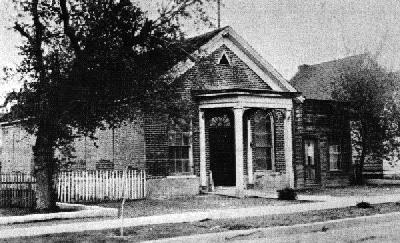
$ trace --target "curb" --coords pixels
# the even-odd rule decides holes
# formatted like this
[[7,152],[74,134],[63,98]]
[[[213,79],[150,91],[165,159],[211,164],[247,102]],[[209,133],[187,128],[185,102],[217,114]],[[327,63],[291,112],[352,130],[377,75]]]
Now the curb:
[[111,216],[117,216],[118,212],[118,209],[112,208],[105,208],[97,206],[88,206],[79,204],[56,203],[62,209],[79,210],[72,212],[65,212],[42,214],[32,214],[20,216],[0,217],[0,225],[14,224],[19,223],[25,223],[43,221],[58,219],[67,219],[86,218],[90,217]]
[[246,230],[241,230],[213,233],[202,234],[198,235],[184,236],[157,240],[145,241],[144,242],[170,243],[175,242],[191,242],[195,243],[206,242],[223,242],[243,240],[249,240],[249,236],[257,239],[264,240],[271,238],[277,238],[285,236],[304,233],[321,232],[338,229],[353,227],[365,223],[371,224],[388,222],[396,220],[400,220],[400,212],[394,212],[396,213],[380,214],[369,216],[364,216],[353,218],[348,218],[305,224],[301,224],[289,226],[283,226],[264,228],[257,228]]

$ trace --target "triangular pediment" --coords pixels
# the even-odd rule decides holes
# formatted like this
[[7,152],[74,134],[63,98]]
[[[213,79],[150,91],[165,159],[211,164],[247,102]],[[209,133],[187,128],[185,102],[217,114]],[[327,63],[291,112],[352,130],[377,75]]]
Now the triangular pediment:
[[[198,46],[196,50],[191,53],[190,58],[179,63],[172,69],[175,74],[173,76],[178,77],[196,65],[205,65],[201,63],[204,58],[211,56],[223,48],[229,51],[231,55],[233,55],[239,59],[243,64],[234,66],[232,63],[231,56],[224,53],[220,54],[219,58],[214,62],[215,66],[213,68],[227,76],[228,78],[238,72],[240,77],[244,76],[239,72],[244,72],[244,65],[251,70],[258,78],[252,78],[246,81],[258,83],[260,79],[265,85],[265,87],[259,87],[258,84],[249,84],[250,86],[255,85],[256,88],[267,88],[274,91],[289,92],[297,92],[295,88],[288,83],[279,72],[278,72],[266,61],[241,37],[230,27],[226,27],[218,31],[214,31],[216,34],[206,41],[203,41],[202,45]],[[216,76],[221,77],[218,72]],[[238,78],[237,82],[240,81]],[[223,63],[221,64],[221,59]],[[190,40],[193,40],[195,37]]]

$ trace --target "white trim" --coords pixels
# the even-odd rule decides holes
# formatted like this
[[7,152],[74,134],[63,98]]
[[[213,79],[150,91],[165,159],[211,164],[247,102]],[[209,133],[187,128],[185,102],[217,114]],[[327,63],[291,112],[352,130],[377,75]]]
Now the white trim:
[[199,113],[199,137],[200,157],[200,172],[201,186],[205,187],[207,186],[206,159],[206,145],[205,126],[205,122],[204,111],[200,110]]
[[[251,60],[251,58],[243,52],[233,43],[229,40],[225,39],[224,38],[223,43],[225,45],[247,65],[248,65],[250,69],[256,73],[266,84],[272,88],[272,90],[279,91],[285,91],[271,77],[255,63]],[[298,92],[296,91],[294,90],[294,92]]]
[[236,190],[239,192],[245,189],[244,186],[244,170],[243,149],[243,115],[244,111],[243,107],[234,107],[233,109],[234,117],[235,149],[236,181]]
[[190,124],[189,139],[190,139],[189,142],[189,168],[190,166],[189,170],[192,175],[194,175],[194,168],[193,151],[193,127],[192,120],[190,120]]
[[287,98],[273,97],[263,97],[247,95],[243,95],[235,97],[214,97],[216,98],[200,101],[199,107],[203,109],[216,108],[226,108],[238,106],[254,108],[276,108],[293,109],[293,104],[292,99]]
[[253,184],[254,183],[253,160],[251,142],[252,144],[252,132],[251,123],[251,119],[249,116],[249,118],[247,121],[247,125],[248,129],[247,138],[248,143],[247,144],[247,157],[248,175],[248,182],[249,184]]
[[269,114],[267,113],[270,119],[271,129],[270,127],[271,135],[271,170],[274,171],[276,170],[276,167],[275,162],[276,164],[275,157],[275,122],[273,118],[273,116],[270,112]]
[[248,51],[250,55],[254,60],[254,61],[259,62],[259,66],[260,66],[266,69],[266,71],[271,73],[287,90],[293,92],[297,92],[295,88],[291,85],[289,83],[279,72],[256,51],[245,40],[230,27],[227,29],[229,30],[229,34],[233,37],[233,39],[237,41],[239,45],[238,46],[242,47],[247,51]]
[[285,151],[286,169],[286,173],[288,181],[290,188],[294,188],[294,178],[293,163],[292,158],[293,160],[293,149],[292,122],[292,110],[286,110],[286,112],[284,122],[284,137]]
[[[260,56],[247,42],[230,27],[226,28],[197,50],[190,55],[202,57],[209,55],[224,44],[232,51],[243,61],[273,89],[275,90],[284,91],[297,92],[295,88],[289,84],[289,82],[269,63]],[[177,70],[177,75],[170,75],[177,78],[192,67],[194,64],[188,57],[188,59],[179,63],[172,68],[172,70]]]
[[174,179],[178,179],[191,178],[197,178],[197,176],[195,175],[175,175],[173,176],[167,176],[166,178]]

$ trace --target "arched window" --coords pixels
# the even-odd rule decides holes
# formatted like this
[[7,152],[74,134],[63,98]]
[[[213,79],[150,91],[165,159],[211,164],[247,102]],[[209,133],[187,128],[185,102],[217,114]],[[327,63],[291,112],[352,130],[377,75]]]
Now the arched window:
[[224,115],[213,117],[210,120],[210,125],[209,123],[210,128],[228,127],[232,126],[231,125],[230,119],[229,119],[228,115],[224,114]]
[[253,142],[254,166],[254,170],[272,170],[273,166],[274,152],[274,141],[273,120],[272,115],[264,111],[259,110],[254,113],[254,133]]

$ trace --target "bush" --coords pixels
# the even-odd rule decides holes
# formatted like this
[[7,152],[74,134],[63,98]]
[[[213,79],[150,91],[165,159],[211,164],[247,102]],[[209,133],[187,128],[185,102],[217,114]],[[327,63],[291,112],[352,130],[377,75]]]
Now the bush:
[[297,198],[297,194],[295,190],[290,188],[285,188],[281,190],[276,191],[278,192],[278,199],[281,200],[296,200]]
[[369,208],[373,208],[373,207],[370,203],[362,201],[362,202],[357,203],[356,206],[359,208],[365,209]]

